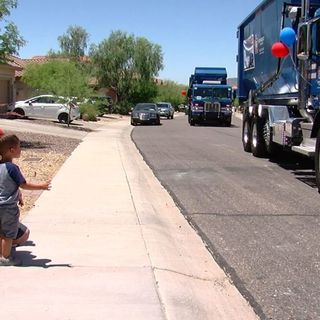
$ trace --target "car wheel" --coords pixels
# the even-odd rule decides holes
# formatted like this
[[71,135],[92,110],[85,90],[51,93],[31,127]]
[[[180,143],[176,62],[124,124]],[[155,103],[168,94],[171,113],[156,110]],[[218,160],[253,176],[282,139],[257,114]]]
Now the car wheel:
[[59,115],[58,120],[60,123],[63,123],[67,124],[69,119],[68,118],[68,114],[64,113],[63,113]]
[[190,121],[190,126],[195,126],[195,122],[192,118]]
[[132,126],[136,126],[136,124],[131,118],[131,124]]
[[170,115],[169,116],[168,114],[167,119],[170,119]]
[[23,109],[19,108],[15,109],[12,111],[22,116],[25,116],[25,113]]
[[171,119],[174,119],[174,114],[172,114]]

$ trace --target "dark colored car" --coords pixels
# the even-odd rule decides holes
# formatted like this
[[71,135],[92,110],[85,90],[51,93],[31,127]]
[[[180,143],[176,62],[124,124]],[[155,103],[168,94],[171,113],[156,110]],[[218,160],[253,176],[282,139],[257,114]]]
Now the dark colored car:
[[156,104],[158,105],[157,106],[159,111],[160,116],[165,117],[168,119],[173,119],[174,117],[174,109],[171,103],[164,102],[160,102]]
[[160,125],[160,116],[158,110],[157,105],[153,103],[140,103],[136,105],[132,111],[131,116],[131,125],[136,126],[134,125],[141,124],[151,124]]

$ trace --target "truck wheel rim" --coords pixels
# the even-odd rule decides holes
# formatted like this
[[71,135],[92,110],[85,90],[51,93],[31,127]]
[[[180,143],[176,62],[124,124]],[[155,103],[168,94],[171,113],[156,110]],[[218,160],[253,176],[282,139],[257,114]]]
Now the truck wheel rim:
[[271,133],[270,128],[268,120],[265,124],[264,129],[264,137],[265,143],[268,147],[270,145],[270,141]]
[[248,122],[246,121],[244,125],[244,136],[243,140],[244,138],[244,142],[246,145],[249,141],[248,126]]
[[257,139],[257,131],[256,124],[253,125],[252,134],[252,143],[254,147],[257,147],[257,142],[258,144]]

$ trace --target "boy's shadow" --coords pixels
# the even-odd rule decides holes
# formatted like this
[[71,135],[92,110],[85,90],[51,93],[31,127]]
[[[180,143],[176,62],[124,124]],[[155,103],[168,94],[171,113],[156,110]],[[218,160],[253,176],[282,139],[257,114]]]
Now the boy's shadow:
[[[67,263],[65,264],[51,264],[49,263],[53,260],[49,259],[35,259],[38,257],[34,255],[29,251],[25,250],[25,251],[20,250],[16,251],[16,248],[13,248],[13,254],[22,261],[22,265],[19,267],[36,267],[45,268],[60,267],[64,267],[71,268],[72,266],[73,265]],[[22,245],[18,247],[21,248],[19,247],[31,246],[35,247],[35,243],[32,241],[27,241]]]

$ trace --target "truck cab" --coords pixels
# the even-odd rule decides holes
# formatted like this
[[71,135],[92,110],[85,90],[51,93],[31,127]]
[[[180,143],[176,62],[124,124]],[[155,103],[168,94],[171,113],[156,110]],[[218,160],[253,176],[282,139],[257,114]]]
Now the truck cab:
[[191,101],[189,111],[189,122],[191,126],[197,123],[211,122],[218,121],[225,124],[227,126],[231,126],[232,108],[231,109],[232,97],[232,90],[231,86],[225,85],[197,84],[193,84],[192,88]]
[[192,74],[189,80],[188,99],[189,97],[188,114],[188,123],[192,126],[198,123],[220,122],[225,124],[227,126],[231,126],[232,112],[231,103],[232,105],[232,87],[227,85],[227,73],[225,68],[215,67],[205,68],[207,67],[196,67],[194,74]]

